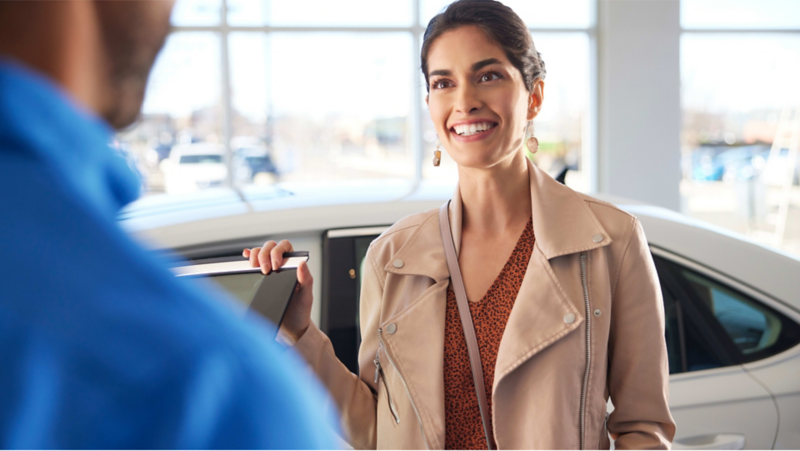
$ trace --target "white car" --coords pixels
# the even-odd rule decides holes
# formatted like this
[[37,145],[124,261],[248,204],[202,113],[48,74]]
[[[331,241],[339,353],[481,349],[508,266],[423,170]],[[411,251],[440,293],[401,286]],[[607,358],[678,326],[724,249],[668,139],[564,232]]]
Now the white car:
[[165,193],[170,194],[177,194],[194,192],[202,189],[224,185],[227,178],[228,172],[224,156],[226,151],[222,145],[210,143],[177,144],[170,152],[170,157],[161,162],[161,168],[164,175]]
[[[674,449],[799,449],[800,441],[800,260],[666,209],[600,196],[638,217],[643,224],[661,280],[664,297],[670,373],[670,406],[677,425]],[[388,226],[406,215],[438,207],[452,195],[453,185],[425,183],[415,187],[383,181],[331,186],[247,187],[237,192],[222,189],[186,196],[153,196],[134,204],[121,215],[122,225],[155,248],[178,252],[201,272],[207,262],[235,261],[226,265],[241,269],[247,266],[241,257],[241,249],[262,244],[267,239],[290,239],[297,250],[310,250],[309,266],[315,279],[313,320],[330,336],[339,357],[352,370],[357,372],[359,275],[361,262],[370,242]],[[219,280],[232,291],[238,289],[223,278]],[[261,276],[251,273],[250,285]]]

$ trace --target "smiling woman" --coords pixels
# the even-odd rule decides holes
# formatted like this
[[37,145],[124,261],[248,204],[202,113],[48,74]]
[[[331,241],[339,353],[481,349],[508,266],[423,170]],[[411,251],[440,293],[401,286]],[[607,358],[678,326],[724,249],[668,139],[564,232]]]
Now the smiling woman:
[[[667,403],[668,362],[664,337],[664,315],[659,283],[641,226],[634,217],[608,204],[580,194],[554,180],[527,160],[523,145],[532,120],[540,113],[544,98],[544,66],[525,24],[511,9],[494,0],[458,0],[430,21],[424,36],[421,59],[430,117],[442,145],[457,166],[459,181],[452,200],[440,208],[404,218],[371,243],[366,258],[360,301],[361,346],[359,353],[359,375],[353,374],[336,357],[330,341],[310,319],[313,281],[307,267],[298,270],[299,287],[280,329],[327,386],[341,409],[348,439],[355,448],[524,448],[609,448],[609,432],[619,448],[668,448],[676,430]],[[271,242],[243,253],[266,273],[280,264],[282,253],[293,250],[290,241]],[[616,408],[612,414],[605,413],[609,397]]]

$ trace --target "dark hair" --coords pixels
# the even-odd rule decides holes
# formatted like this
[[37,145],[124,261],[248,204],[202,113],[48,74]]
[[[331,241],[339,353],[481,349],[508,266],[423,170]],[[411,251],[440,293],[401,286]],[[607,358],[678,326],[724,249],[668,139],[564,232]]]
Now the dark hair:
[[482,29],[488,38],[502,47],[508,59],[521,73],[526,89],[530,92],[536,79],[544,79],[546,74],[545,66],[540,53],[536,51],[531,35],[524,21],[510,8],[495,0],[459,0],[452,3],[442,12],[431,19],[424,34],[421,55],[421,68],[426,81],[426,90],[430,89],[428,73],[428,53],[433,42],[443,33],[463,26],[474,25]]

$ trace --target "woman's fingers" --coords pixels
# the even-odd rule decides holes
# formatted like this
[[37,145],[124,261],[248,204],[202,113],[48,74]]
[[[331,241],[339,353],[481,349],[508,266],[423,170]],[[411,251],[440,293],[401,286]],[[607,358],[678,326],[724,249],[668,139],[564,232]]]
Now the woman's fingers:
[[244,249],[242,255],[249,259],[251,267],[260,267],[264,274],[268,274],[274,269],[280,268],[284,262],[283,254],[287,252],[293,252],[293,245],[288,240],[284,240],[279,243],[272,241],[268,241],[261,247],[255,247],[251,249]]
[[269,274],[273,268],[271,264],[270,257],[270,253],[278,244],[274,241],[267,241],[264,245],[260,250],[257,257],[258,265],[254,266],[260,266],[263,274]]
[[251,249],[245,249],[242,255],[249,259],[250,266],[254,268],[259,267],[258,259],[258,255],[260,251],[261,247],[255,247]]
[[287,240],[282,240],[281,242],[271,249],[270,256],[272,268],[277,269],[283,265],[284,261],[283,254],[287,252],[292,252],[293,250],[292,244]]
[[298,266],[297,277],[299,283],[298,290],[304,289],[313,285],[313,278],[306,262],[301,262]]

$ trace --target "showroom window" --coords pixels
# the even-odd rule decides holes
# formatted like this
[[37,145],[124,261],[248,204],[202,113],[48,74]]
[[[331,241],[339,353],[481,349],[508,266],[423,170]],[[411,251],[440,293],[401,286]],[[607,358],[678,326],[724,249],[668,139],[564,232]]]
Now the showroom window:
[[798,182],[800,135],[800,44],[800,2],[793,0],[682,0],[681,7],[682,161],[682,184],[683,212],[693,217],[713,223],[746,235],[757,241],[800,255],[800,189]]
[[[349,0],[337,2],[318,0],[178,0],[172,16],[173,28],[151,74],[141,120],[118,135],[116,146],[135,163],[143,179],[145,194],[186,192],[221,186],[267,185],[278,182],[310,183],[347,183],[361,179],[393,179],[413,183],[423,178],[455,182],[455,166],[446,156],[440,168],[429,167],[437,139],[425,105],[425,81],[418,69],[422,35],[429,20],[450,2],[446,0]],[[541,147],[535,162],[552,173],[569,166],[568,185],[585,190],[583,156],[590,152],[586,131],[590,123],[590,89],[595,0],[542,1],[510,0],[503,2],[515,9],[529,26],[547,68],[545,106],[535,124]]]

